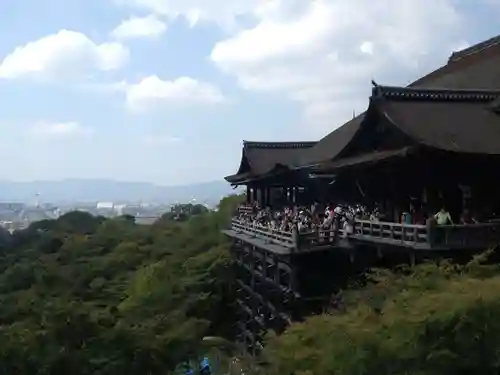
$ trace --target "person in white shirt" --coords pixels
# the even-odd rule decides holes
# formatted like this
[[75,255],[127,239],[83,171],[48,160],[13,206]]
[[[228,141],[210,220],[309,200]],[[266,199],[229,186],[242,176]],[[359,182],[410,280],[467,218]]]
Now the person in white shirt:
[[446,209],[445,207],[442,207],[440,211],[434,215],[434,219],[435,218],[438,225],[442,225],[451,224],[453,225],[453,222],[450,214]]

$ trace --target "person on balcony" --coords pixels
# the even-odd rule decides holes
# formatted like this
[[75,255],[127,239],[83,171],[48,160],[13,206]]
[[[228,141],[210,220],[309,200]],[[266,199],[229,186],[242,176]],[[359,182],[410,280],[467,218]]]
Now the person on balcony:
[[354,233],[355,220],[355,216],[353,212],[349,211],[347,211],[345,215],[344,226],[343,224],[344,233],[344,237],[348,237]]
[[426,221],[426,218],[422,207],[420,203],[419,205],[415,206],[412,207],[411,211],[413,219],[413,224],[420,225],[425,225]]
[[378,208],[376,207],[372,212],[369,217],[369,220],[373,222],[379,222],[380,220],[380,216]]
[[445,225],[449,224],[453,225],[454,224],[450,214],[446,209],[444,206],[443,206],[439,212],[434,215],[437,225]]
[[473,224],[478,223],[478,222],[470,212],[468,209],[464,209],[464,210],[460,218],[460,223],[465,225],[469,224]]
[[413,223],[412,218],[412,216],[410,212],[406,212],[406,211],[402,213],[401,218],[401,224],[406,225],[410,225]]

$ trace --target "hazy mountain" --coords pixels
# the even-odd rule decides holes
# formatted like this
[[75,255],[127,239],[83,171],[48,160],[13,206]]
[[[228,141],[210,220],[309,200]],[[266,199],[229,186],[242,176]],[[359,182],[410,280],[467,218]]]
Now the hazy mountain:
[[56,181],[40,181],[22,182],[0,181],[0,201],[19,201],[29,203],[35,202],[39,193],[39,201],[56,203],[71,202],[117,201],[173,203],[177,201],[184,202],[194,198],[200,202],[205,201],[217,203],[221,197],[235,192],[226,181],[220,181],[178,186],[160,186],[148,183],[134,182],[123,182],[111,180],[85,179],[67,179]]

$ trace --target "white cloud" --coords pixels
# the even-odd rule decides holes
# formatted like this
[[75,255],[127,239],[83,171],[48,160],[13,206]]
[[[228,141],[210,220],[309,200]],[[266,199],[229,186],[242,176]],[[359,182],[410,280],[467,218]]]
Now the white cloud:
[[363,42],[360,47],[361,52],[371,55],[375,54],[374,53],[374,46],[372,42]]
[[60,78],[66,74],[83,73],[91,68],[105,71],[117,69],[123,66],[129,58],[129,50],[120,43],[109,43],[97,44],[80,32],[66,30],[62,30],[56,33],[18,47],[3,59],[0,66],[0,78],[11,79],[29,76],[44,77],[52,77],[56,76]]
[[164,104],[217,104],[222,103],[225,99],[223,95],[218,88],[208,83],[198,81],[190,77],[179,77],[172,81],[165,81],[156,76],[150,76],[145,78],[136,84],[130,84],[122,85],[125,92],[127,105],[134,110],[139,110],[146,109],[153,105]]
[[153,37],[161,36],[167,30],[166,24],[153,14],[145,17],[136,17],[134,16],[124,21],[112,31],[111,35],[118,39],[123,39]]
[[[251,14],[257,19],[253,26],[240,30],[214,46],[210,58],[221,70],[236,77],[244,89],[265,92],[280,92],[303,106],[310,122],[326,120],[329,128],[351,118],[354,108],[358,113],[366,108],[372,78],[383,84],[404,84],[424,73],[444,63],[455,46],[464,45],[465,19],[454,6],[455,0],[376,0],[352,0],[348,1],[318,0],[305,2],[297,0],[271,0],[264,4],[256,2]],[[318,134],[322,134],[325,129],[318,129]]]
[[149,147],[164,146],[176,144],[182,141],[181,140],[180,138],[166,135],[148,135],[142,138],[142,143],[147,146]]
[[36,138],[51,139],[56,139],[87,136],[92,134],[92,129],[85,127],[80,124],[76,122],[57,122],[53,123],[47,122],[39,122],[30,127],[29,131],[29,135]]
[[[308,123],[325,123],[330,128],[350,118],[354,109],[358,113],[366,108],[371,87],[370,80],[375,79],[378,83],[403,85],[445,63],[450,53],[469,43],[463,35],[470,35],[470,30],[475,29],[473,17],[459,0],[349,0],[152,0],[108,0],[142,11],[149,11],[167,18],[183,17],[193,26],[200,21],[217,23],[221,26],[237,24],[238,28],[226,29],[227,37],[214,45],[210,58],[224,72],[235,77],[243,89],[259,92],[273,92],[287,97],[303,106]],[[494,13],[499,4],[498,0],[480,0],[484,10]],[[323,134],[325,128],[316,130],[318,135]]]
[[183,17],[192,26],[196,25],[199,21],[212,21],[225,26],[230,26],[234,24],[236,17],[253,12],[256,4],[266,3],[268,0],[170,0],[113,0],[119,5],[148,11],[171,18]]

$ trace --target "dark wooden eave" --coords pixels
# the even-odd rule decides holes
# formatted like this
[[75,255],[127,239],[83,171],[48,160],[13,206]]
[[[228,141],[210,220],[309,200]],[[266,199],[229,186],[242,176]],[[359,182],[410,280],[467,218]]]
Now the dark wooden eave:
[[257,179],[268,177],[274,173],[281,173],[285,169],[290,169],[299,164],[301,154],[305,150],[314,146],[318,142],[259,142],[243,141],[242,157],[239,168],[236,174],[225,177],[226,181],[234,185],[244,184]]
[[408,146],[399,149],[393,150],[375,151],[351,157],[342,158],[332,161],[319,164],[311,168],[311,173],[316,174],[332,173],[352,167],[363,165],[367,165],[391,160],[395,158],[399,158],[404,157],[417,150],[417,147],[413,146]]
[[238,185],[242,183],[242,181],[243,181],[253,177],[252,176],[250,173],[240,173],[242,174],[237,174],[231,175],[224,177],[225,180],[233,185]]
[[[441,90],[445,88],[452,90],[459,89],[469,89],[476,92],[480,89],[489,90],[500,89],[500,35],[452,54],[447,64],[413,82],[407,87],[423,89],[428,88]],[[366,113],[362,113],[324,137],[318,143],[303,154],[300,166],[308,166],[323,162],[330,161],[342,156],[342,152],[359,131]]]
[[370,108],[382,114],[395,126],[419,144],[445,151],[464,153],[491,155],[500,155],[500,116],[493,108],[491,103],[496,103],[500,98],[500,90],[481,90],[423,89],[381,86],[376,86],[373,90]]
[[[421,147],[467,155],[500,155],[500,116],[498,111],[500,102],[500,90],[464,90],[442,89],[421,89],[404,87],[382,86],[375,84],[370,101],[370,105],[355,135],[351,138],[337,158],[314,165],[309,170],[314,174],[332,173],[345,168],[381,162],[398,157],[404,157]],[[404,135],[408,141],[406,146],[392,149],[371,150],[352,154],[359,139],[371,137],[374,129],[378,126],[378,121],[382,121],[389,126]]]
[[349,121],[324,137],[314,146],[302,154],[300,166],[307,166],[316,164],[325,161],[334,160],[349,143],[358,131],[366,113],[364,113]]

